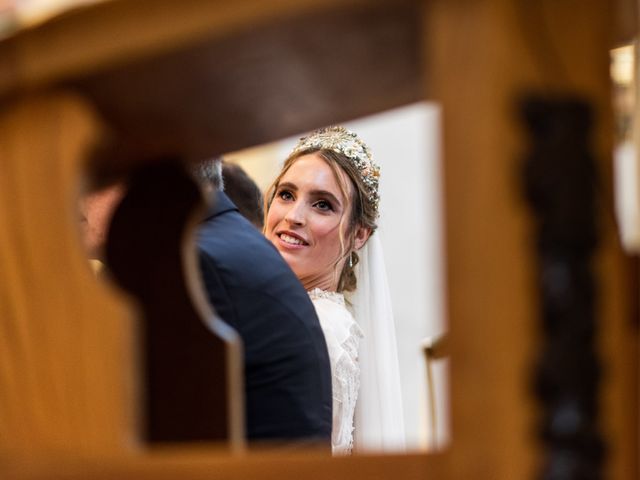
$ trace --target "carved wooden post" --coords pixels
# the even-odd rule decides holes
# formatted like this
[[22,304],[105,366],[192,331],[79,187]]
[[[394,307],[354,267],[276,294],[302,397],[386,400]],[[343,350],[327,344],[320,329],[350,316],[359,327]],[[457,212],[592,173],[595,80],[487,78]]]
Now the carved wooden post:
[[589,104],[582,100],[538,98],[530,98],[523,107],[523,114],[530,137],[530,144],[525,166],[526,195],[535,214],[540,326],[543,332],[536,377],[536,392],[543,409],[539,434],[545,447],[544,463],[541,478],[552,480],[600,479],[603,475],[604,446],[599,421],[600,362],[597,357],[595,340],[599,327],[596,311],[598,288],[592,265],[598,238],[597,219],[599,213],[597,192],[598,178],[594,156],[591,151],[592,118]]

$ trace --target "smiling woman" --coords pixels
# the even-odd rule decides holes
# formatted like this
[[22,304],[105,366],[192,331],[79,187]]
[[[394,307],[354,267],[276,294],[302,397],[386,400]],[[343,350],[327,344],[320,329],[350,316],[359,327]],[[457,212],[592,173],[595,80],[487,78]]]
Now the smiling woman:
[[337,170],[335,164],[331,164],[318,152],[298,157],[281,177],[270,203],[265,233],[278,249],[292,268],[307,290],[318,288],[329,291],[344,290],[339,273],[345,271],[345,263],[352,255],[352,250],[360,250],[372,230],[359,224],[353,225],[354,211],[352,204],[354,189],[343,170]]
[[[377,247],[377,237],[368,242],[376,227],[379,199],[378,187],[379,167],[374,163],[368,148],[356,135],[341,127],[329,127],[314,132],[299,141],[267,193],[265,235],[271,240],[306,288],[314,303],[327,343],[331,363],[333,395],[333,421],[332,444],[334,454],[349,454],[353,450],[387,451],[404,449],[404,429],[394,325],[384,270],[373,265],[381,265],[381,252]],[[358,253],[366,245],[361,265]],[[369,308],[373,300],[376,308]]]
[[[439,153],[439,109],[437,104],[423,102],[347,122],[344,126],[365,141],[382,174],[377,178],[379,185],[378,217],[374,219],[375,231],[366,245],[379,241],[384,250],[385,270],[391,298],[397,345],[404,420],[406,450],[441,450],[448,447],[450,438],[447,386],[449,362],[447,357],[433,362],[433,382],[431,388],[427,382],[427,372],[422,346],[425,339],[434,339],[445,333],[443,275],[444,251],[441,245],[441,217]],[[299,143],[300,135],[224,156],[226,161],[239,163],[263,189],[267,201],[273,198],[271,209],[275,208],[279,194],[288,195],[272,188],[274,180],[284,171],[284,162]],[[344,194],[340,189],[341,182],[337,182],[337,199],[350,198],[355,192],[352,182],[346,181]],[[364,285],[360,278],[355,292],[347,292],[346,297],[352,300]],[[300,199],[281,178],[278,186]],[[342,220],[347,227],[351,214],[345,213]],[[330,264],[339,254],[339,245],[333,257],[325,263]],[[324,157],[336,156],[332,151],[322,151]],[[367,248],[354,252],[362,259]],[[338,167],[336,179],[345,178]],[[296,167],[303,158],[298,158],[290,168]],[[358,263],[353,270],[359,270],[363,265]],[[329,208],[321,203],[317,208]],[[299,234],[299,230],[285,228]],[[359,261],[352,255],[351,262]]]

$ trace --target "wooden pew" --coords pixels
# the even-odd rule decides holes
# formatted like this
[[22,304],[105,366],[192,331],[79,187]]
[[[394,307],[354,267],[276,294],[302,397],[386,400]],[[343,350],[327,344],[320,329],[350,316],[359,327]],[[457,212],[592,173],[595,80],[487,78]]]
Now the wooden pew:
[[[529,477],[539,470],[545,453],[534,436],[539,409],[530,392],[531,367],[538,348],[533,256],[529,241],[532,224],[514,172],[527,144],[513,108],[518,94],[531,89],[584,95],[598,114],[594,138],[606,184],[610,175],[611,124],[607,59],[612,35],[612,13],[605,2],[542,1],[532,17],[508,0],[436,1],[239,0],[227,1],[116,0],[75,10],[0,42],[0,402],[0,477],[5,478],[209,478],[214,472],[217,478],[450,478],[507,479]],[[95,282],[80,249],[73,212],[74,195],[88,150],[106,135],[115,135],[123,145],[111,159],[114,165],[132,169],[137,159],[168,153],[190,160],[271,140],[323,124],[341,121],[426,98],[438,101],[443,106],[448,315],[450,324],[452,447],[439,455],[373,456],[333,459],[314,452],[265,452],[236,457],[212,448],[150,449],[141,441],[135,307],[118,289]],[[606,474],[615,479],[633,478],[637,468],[637,332],[628,325],[629,297],[625,267],[612,222],[603,222],[598,268],[601,285],[599,350],[608,367],[600,419],[611,450]]]

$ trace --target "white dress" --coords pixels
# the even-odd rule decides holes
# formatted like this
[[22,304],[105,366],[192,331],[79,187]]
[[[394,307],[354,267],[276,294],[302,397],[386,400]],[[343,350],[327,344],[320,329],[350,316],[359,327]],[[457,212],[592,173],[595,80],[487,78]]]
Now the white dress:
[[360,384],[360,368],[358,358],[359,343],[363,335],[361,330],[351,314],[347,309],[343,294],[315,289],[308,293],[314,305],[326,340],[329,355],[332,377],[333,402],[332,451],[334,455],[349,455],[353,448],[354,417]]

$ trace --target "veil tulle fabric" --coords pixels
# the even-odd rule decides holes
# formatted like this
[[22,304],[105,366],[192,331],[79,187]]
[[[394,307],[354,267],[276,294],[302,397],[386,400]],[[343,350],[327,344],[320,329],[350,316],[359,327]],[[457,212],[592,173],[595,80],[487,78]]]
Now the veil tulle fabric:
[[361,372],[359,393],[355,413],[354,448],[356,452],[401,452],[405,450],[405,434],[395,328],[381,242],[377,235],[373,234],[359,253],[360,261],[355,267],[357,279],[357,288],[355,292],[345,295],[355,318],[365,335],[360,344],[359,359]]

